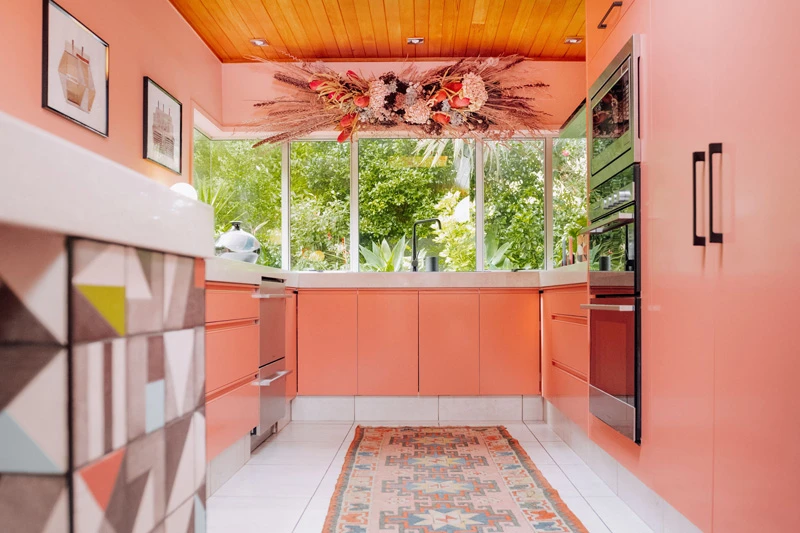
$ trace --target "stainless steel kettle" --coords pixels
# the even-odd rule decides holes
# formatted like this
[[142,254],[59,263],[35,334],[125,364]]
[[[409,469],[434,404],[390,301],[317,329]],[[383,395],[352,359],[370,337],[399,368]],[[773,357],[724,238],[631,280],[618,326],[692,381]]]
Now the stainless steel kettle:
[[261,243],[251,234],[241,229],[242,221],[231,221],[232,228],[220,236],[215,243],[216,256],[229,259],[252,263],[256,263],[259,257],[261,250]]

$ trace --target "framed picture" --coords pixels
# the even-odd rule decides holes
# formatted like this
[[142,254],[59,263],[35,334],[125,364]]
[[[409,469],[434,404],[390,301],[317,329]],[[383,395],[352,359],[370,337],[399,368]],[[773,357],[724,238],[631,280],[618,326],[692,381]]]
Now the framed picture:
[[43,27],[42,106],[103,136],[109,136],[109,45],[69,13],[52,0],[44,0]]
[[179,174],[182,169],[182,104],[156,83],[148,77],[144,77],[144,158],[159,164]]

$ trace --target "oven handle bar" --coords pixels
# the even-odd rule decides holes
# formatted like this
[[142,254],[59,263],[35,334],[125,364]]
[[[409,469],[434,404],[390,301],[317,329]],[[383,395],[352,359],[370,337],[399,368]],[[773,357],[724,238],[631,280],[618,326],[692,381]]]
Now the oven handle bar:
[[599,304],[580,304],[581,309],[600,311],[632,312],[636,311],[635,310],[635,305],[621,305]]
[[285,371],[280,371],[275,374],[269,378],[260,381],[258,386],[270,386],[274,382],[279,380],[285,377],[293,372],[292,370],[283,370]]

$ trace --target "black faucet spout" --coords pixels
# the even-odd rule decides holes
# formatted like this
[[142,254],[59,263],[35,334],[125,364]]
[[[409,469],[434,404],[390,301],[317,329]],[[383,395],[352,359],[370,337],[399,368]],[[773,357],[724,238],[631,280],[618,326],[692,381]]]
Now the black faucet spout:
[[437,223],[441,231],[442,227],[442,224],[439,218],[431,218],[427,219],[419,220],[414,222],[412,230],[412,259],[411,264],[413,273],[418,271],[418,260],[417,237],[417,226],[421,224],[432,223]]

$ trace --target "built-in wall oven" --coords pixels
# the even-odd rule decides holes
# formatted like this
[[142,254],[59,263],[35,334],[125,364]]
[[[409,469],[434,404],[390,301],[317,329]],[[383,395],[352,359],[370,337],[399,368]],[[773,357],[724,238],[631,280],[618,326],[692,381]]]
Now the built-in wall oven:
[[276,423],[285,415],[286,378],[292,371],[286,370],[285,347],[285,335],[286,301],[289,296],[286,293],[284,284],[281,280],[264,278],[261,283],[259,293],[253,296],[259,299],[259,336],[260,340],[259,361],[259,375],[257,383],[259,387],[259,423],[251,438],[251,449],[254,449],[273,433]]
[[582,306],[589,310],[590,338],[589,407],[592,414],[638,444],[641,438],[641,237],[640,164],[638,110],[639,37],[634,35],[591,88],[590,167],[589,192],[589,225],[584,231],[589,236],[589,281],[590,303]]

